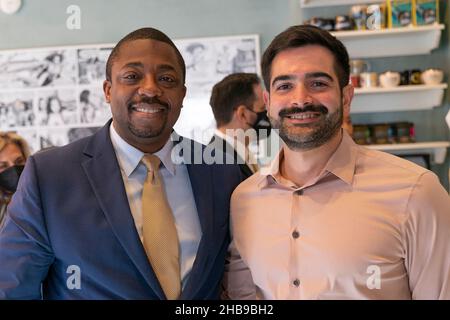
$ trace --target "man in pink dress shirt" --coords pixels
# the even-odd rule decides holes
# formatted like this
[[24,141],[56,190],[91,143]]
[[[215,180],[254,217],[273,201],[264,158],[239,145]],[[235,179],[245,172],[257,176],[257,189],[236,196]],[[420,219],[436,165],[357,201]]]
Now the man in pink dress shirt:
[[311,26],[294,26],[279,34],[272,42],[263,55],[262,68],[266,91],[264,97],[272,127],[277,130],[284,143],[281,151],[268,168],[264,168],[245,181],[234,191],[231,202],[231,218],[232,238],[224,283],[224,296],[233,299],[450,299],[450,198],[434,173],[398,157],[358,146],[342,128],[343,118],[349,114],[354,89],[349,82],[349,56],[343,44],[327,32]]

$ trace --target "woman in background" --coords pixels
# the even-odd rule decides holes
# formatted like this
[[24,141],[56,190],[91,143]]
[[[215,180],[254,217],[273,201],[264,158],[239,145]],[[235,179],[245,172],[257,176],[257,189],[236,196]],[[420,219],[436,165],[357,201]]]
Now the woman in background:
[[13,194],[16,190],[19,178],[25,164],[26,160],[30,153],[28,145],[25,140],[15,133],[0,133],[0,227],[2,226],[7,206]]

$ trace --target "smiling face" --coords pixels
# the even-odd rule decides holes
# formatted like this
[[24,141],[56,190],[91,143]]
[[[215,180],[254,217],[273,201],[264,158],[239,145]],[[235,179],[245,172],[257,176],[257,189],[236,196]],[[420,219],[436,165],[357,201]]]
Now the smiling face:
[[104,85],[105,100],[110,104],[113,117],[113,124],[116,131],[125,141],[144,152],[155,152],[161,148],[169,138],[172,129],[179,116],[186,90],[183,81],[182,69],[173,48],[164,42],[144,39],[140,40],[129,41],[120,48],[118,55],[115,59],[111,71],[111,81],[105,80]]
[[273,128],[280,130],[279,135],[291,150],[309,150],[323,145],[338,133],[341,128],[344,114],[348,114],[353,91],[352,86],[346,86],[341,90],[335,69],[333,55],[327,49],[317,45],[309,45],[290,49],[277,53],[272,63],[269,92],[264,94],[270,120]]

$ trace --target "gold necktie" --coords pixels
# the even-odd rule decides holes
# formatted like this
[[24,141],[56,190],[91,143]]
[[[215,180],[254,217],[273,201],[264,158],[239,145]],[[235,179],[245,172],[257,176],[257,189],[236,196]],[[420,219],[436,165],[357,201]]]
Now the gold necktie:
[[157,156],[150,154],[145,154],[142,161],[147,168],[147,177],[144,184],[142,198],[143,228],[143,237],[144,247],[153,269],[168,300],[173,300],[179,297],[181,290],[179,255],[179,243],[173,215],[168,203],[165,193],[163,183],[159,171],[160,160]]

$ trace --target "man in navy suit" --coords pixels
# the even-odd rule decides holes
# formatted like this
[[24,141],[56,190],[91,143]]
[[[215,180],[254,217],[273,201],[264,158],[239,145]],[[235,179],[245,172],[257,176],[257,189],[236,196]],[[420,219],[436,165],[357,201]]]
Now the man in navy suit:
[[[161,161],[159,171],[173,218],[179,243],[180,299],[217,299],[224,266],[225,253],[229,242],[228,227],[229,202],[231,193],[241,180],[239,167],[232,165],[208,165],[192,155],[191,151],[202,152],[202,147],[186,139],[178,139],[172,129],[179,116],[185,94],[185,65],[181,55],[171,40],[164,33],[152,28],[143,28],[130,33],[117,44],[108,59],[104,87],[105,98],[111,107],[113,118],[94,135],[62,147],[41,152],[29,158],[23,173],[16,193],[9,206],[5,223],[0,232],[0,299],[167,299],[163,288],[144,248],[143,241],[142,193],[147,170],[142,161],[144,154],[155,154]],[[172,160],[183,158],[184,162]]]

